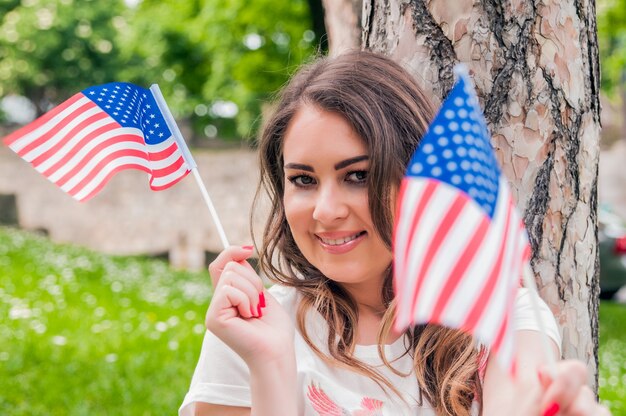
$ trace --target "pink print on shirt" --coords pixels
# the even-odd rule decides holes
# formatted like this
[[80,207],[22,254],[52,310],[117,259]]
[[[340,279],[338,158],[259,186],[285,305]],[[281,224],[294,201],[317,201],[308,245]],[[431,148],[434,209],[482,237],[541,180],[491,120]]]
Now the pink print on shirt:
[[332,400],[324,391],[324,390],[312,384],[308,385],[308,391],[307,395],[314,409],[318,412],[319,416],[383,416],[382,410],[384,402],[368,397],[364,397],[361,401],[360,408],[353,411],[350,411],[341,407]]

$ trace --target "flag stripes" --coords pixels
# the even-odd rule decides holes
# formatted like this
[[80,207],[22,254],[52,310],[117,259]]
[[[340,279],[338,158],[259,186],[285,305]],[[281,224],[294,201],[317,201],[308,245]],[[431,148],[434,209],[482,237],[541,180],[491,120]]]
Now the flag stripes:
[[[520,226],[521,220],[511,204],[509,191],[503,183],[492,224],[477,204],[466,195],[460,194],[447,185],[433,181],[417,181],[405,178],[403,182],[400,197],[411,196],[407,203],[419,208],[413,210],[401,210],[398,214],[394,240],[397,246],[405,247],[402,256],[396,256],[396,267],[399,275],[406,276],[401,287],[414,287],[414,291],[397,292],[400,306],[396,318],[396,327],[402,328],[411,324],[430,322],[458,328],[474,334],[480,340],[495,349],[499,348],[511,328],[505,327],[511,320],[501,320],[510,313],[515,297],[518,280],[502,275],[512,270],[519,270],[521,259],[528,255],[524,229]],[[472,281],[463,278],[468,275],[473,276]],[[401,283],[396,280],[396,288]]]
[[432,123],[410,162],[400,188],[394,228],[394,286],[397,302],[395,329],[401,331],[413,324],[435,323],[469,332],[492,351],[504,367],[512,371],[515,367],[513,330],[511,317],[523,266],[530,256],[530,249],[522,219],[517,212],[509,187],[498,166],[484,119],[467,75],[463,75],[455,85]]
[[158,121],[163,119],[154,101],[149,91],[129,84],[108,84],[89,89],[75,95],[40,118],[5,138],[4,143],[25,160],[31,163],[35,169],[77,200],[84,201],[96,195],[116,172],[127,169],[137,169],[150,174],[150,187],[154,190],[166,189],[176,183],[188,174],[189,169],[178,144],[163,120],[160,127]]

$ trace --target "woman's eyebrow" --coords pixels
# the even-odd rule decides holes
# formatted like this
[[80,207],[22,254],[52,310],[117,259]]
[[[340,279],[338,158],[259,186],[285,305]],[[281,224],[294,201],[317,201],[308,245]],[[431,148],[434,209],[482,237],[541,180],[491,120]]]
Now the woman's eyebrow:
[[357,163],[364,160],[368,160],[369,159],[368,155],[360,155],[362,156],[358,156],[341,161],[334,165],[335,170],[339,170],[344,168],[352,164]]
[[288,163],[284,165],[285,170],[286,169],[294,169],[307,171],[312,172],[314,172],[314,168],[311,166],[303,164],[293,163]]

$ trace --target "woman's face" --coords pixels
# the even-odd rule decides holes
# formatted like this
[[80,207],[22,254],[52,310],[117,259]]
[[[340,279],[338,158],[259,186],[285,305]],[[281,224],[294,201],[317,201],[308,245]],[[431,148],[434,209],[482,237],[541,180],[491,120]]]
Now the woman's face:
[[294,116],[287,130],[283,145],[285,183],[284,202],[286,217],[295,241],[306,259],[326,276],[334,281],[347,284],[380,283],[387,267],[391,264],[392,254],[386,247],[376,231],[369,212],[367,178],[369,166],[368,152],[364,143],[342,116],[308,105],[303,105]]

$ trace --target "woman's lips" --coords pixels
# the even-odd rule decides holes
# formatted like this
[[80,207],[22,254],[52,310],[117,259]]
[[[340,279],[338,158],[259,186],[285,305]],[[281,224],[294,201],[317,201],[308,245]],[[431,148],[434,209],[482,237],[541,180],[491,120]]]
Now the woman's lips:
[[341,232],[323,233],[315,234],[320,244],[325,251],[331,254],[341,254],[349,252],[354,248],[364,239],[367,234],[365,231],[359,231],[357,232]]

